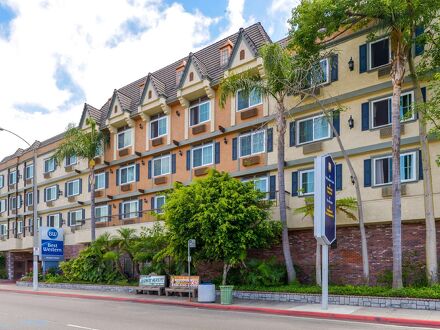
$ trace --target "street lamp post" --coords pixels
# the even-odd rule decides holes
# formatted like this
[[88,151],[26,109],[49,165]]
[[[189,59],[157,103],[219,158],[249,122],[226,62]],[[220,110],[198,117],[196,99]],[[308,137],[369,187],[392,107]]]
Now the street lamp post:
[[29,147],[33,149],[33,192],[32,196],[33,212],[33,224],[32,228],[33,238],[33,290],[36,291],[38,290],[38,244],[38,231],[36,230],[38,221],[37,216],[38,216],[37,211],[37,177],[36,173],[37,151],[35,146],[32,148],[31,144],[27,142],[24,138],[13,132],[6,129],[0,127],[0,131],[4,131],[9,133],[17,137],[26,143]]

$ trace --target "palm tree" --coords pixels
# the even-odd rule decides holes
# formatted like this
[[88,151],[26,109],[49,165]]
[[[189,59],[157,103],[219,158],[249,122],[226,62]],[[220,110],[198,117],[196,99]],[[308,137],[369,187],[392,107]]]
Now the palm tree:
[[113,243],[111,244],[115,247],[119,254],[119,256],[126,255],[128,256],[137,274],[141,273],[140,272],[139,263],[137,262],[135,257],[136,253],[136,248],[139,237],[136,233],[136,229],[132,228],[121,228],[117,230],[118,236],[112,238]]
[[57,149],[53,157],[60,165],[66,157],[76,156],[78,158],[87,160],[90,171],[89,180],[91,195],[91,242],[95,241],[96,237],[95,228],[95,159],[103,150],[103,146],[106,142],[106,135],[97,128],[96,120],[87,117],[86,122],[88,128],[84,130],[72,124],[69,125],[65,134],[63,142]]
[[278,44],[267,44],[262,47],[259,53],[263,61],[264,73],[263,77],[252,71],[247,71],[243,73],[233,75],[223,80],[220,86],[220,104],[223,108],[229,96],[234,95],[241,90],[245,95],[249,95],[253,91],[257,92],[263,97],[267,99],[271,98],[275,100],[276,106],[275,118],[277,133],[277,149],[278,191],[280,219],[282,226],[282,245],[288,278],[288,282],[292,283],[296,277],[291,254],[288,234],[287,221],[285,191],[285,175],[284,171],[285,163],[285,145],[286,119],[288,115],[288,110],[285,103],[286,98],[290,95],[297,94],[304,86],[305,73],[309,70],[304,68],[305,64],[295,60],[288,51],[284,49]]

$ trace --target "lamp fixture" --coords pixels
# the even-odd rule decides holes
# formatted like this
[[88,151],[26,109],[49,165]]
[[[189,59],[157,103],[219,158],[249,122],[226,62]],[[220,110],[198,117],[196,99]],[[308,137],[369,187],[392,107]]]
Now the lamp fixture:
[[181,150],[178,151],[180,152],[178,152],[181,157],[183,154]]
[[176,114],[179,118],[180,117],[180,113],[177,109]]
[[354,120],[351,114],[350,117],[348,120],[348,124],[350,129],[352,129],[354,126]]
[[224,137],[224,144],[227,144],[228,142],[226,137]]
[[113,174],[113,169],[110,169],[110,173]]
[[354,62],[351,56],[350,59],[348,63],[349,67],[349,70],[352,71],[354,70]]
[[144,166],[145,165],[145,161],[143,160],[141,160],[141,164]]
[[143,124],[141,122],[139,125],[140,130],[141,129],[143,129]]

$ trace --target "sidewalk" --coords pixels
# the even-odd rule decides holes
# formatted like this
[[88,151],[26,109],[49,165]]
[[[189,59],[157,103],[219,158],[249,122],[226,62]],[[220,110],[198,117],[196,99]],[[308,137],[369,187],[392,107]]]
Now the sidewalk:
[[281,302],[261,301],[244,300],[234,299],[233,305],[222,305],[218,302],[210,304],[208,303],[199,303],[195,301],[190,302],[187,297],[160,297],[155,295],[129,294],[105,292],[43,288],[36,292],[28,287],[18,287],[14,284],[6,284],[0,283],[0,297],[2,291],[13,292],[19,294],[32,294],[74,298],[137,303],[170,305],[175,306],[191,308],[206,308],[210,309],[257,313],[298,317],[318,318],[377,323],[411,326],[430,327],[440,329],[440,312],[432,311],[396,309],[349,306],[329,305],[329,309],[326,311],[321,310],[321,306],[317,304],[305,304]]

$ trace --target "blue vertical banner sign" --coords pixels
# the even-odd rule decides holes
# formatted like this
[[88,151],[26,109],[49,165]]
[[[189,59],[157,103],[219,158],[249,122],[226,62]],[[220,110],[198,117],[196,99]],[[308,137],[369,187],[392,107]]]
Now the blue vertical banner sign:
[[59,228],[47,227],[40,227],[40,259],[43,261],[64,261],[64,236],[63,229]]

